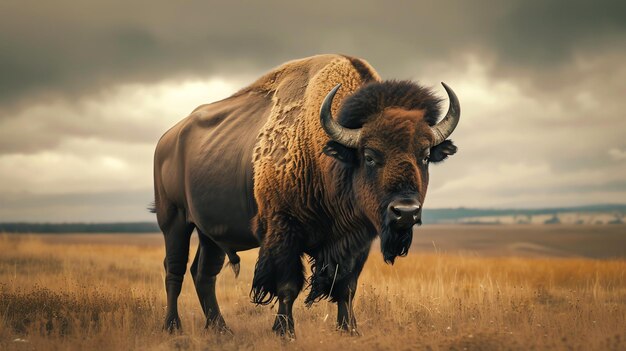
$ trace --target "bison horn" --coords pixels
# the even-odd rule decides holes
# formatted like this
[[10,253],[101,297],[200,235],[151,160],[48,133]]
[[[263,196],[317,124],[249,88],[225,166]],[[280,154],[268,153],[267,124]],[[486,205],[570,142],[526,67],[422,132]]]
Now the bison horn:
[[460,117],[460,105],[457,97],[453,90],[449,86],[442,82],[442,84],[446,91],[448,95],[449,99],[449,108],[447,113],[445,117],[438,123],[435,126],[431,127],[431,131],[433,132],[434,136],[433,146],[438,145],[449,137],[452,133],[456,127],[459,121]]
[[320,116],[321,124],[324,130],[331,139],[349,148],[358,148],[361,133],[361,129],[351,129],[343,127],[336,121],[334,119],[332,115],[331,108],[335,94],[342,85],[338,84],[328,93],[324,100],[320,110]]

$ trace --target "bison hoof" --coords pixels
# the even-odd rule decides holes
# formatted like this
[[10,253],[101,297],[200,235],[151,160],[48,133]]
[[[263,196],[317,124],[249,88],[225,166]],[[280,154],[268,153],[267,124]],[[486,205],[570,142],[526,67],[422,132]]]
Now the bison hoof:
[[276,335],[286,340],[295,340],[296,336],[295,335],[295,330],[293,322],[286,321],[282,320],[278,321],[278,317],[272,328]]
[[295,332],[293,331],[288,331],[280,329],[281,330],[274,330],[275,334],[286,341],[295,341],[296,339]]
[[291,329],[279,328],[273,328],[274,333],[278,336],[287,340],[295,340],[296,336],[295,335],[295,330]]
[[234,334],[232,330],[228,326],[224,325],[225,326],[218,327],[220,328],[215,330],[220,333],[222,335],[233,336]]
[[171,334],[178,332],[180,332],[182,328],[180,319],[178,315],[174,315],[176,316],[168,316],[165,321],[163,329]]
[[342,335],[355,336],[362,336],[356,327],[352,327],[345,325],[341,326],[338,326],[337,329]]
[[227,335],[231,336],[234,335],[233,331],[222,321],[221,323],[213,322],[209,322],[205,325],[205,329],[210,330],[216,333],[223,335]]

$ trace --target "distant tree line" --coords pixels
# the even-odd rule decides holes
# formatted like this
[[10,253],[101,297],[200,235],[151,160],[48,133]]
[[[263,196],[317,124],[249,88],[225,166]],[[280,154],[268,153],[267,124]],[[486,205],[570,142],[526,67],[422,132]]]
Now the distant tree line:
[[609,204],[607,205],[594,205],[570,207],[547,208],[529,209],[489,209],[467,208],[462,207],[458,208],[430,209],[424,209],[423,214],[423,219],[424,223],[436,223],[447,222],[464,218],[508,216],[524,216],[547,215],[557,216],[556,214],[583,212],[586,213],[616,213],[623,216],[626,212],[626,205],[622,204]]
[[99,233],[151,233],[160,231],[156,222],[131,222],[109,223],[22,223],[0,223],[0,232],[9,233]]

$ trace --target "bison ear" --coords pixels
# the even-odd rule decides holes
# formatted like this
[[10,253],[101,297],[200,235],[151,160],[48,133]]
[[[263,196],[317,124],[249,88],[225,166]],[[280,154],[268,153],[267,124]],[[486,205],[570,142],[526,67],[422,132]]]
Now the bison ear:
[[323,149],[323,153],[338,160],[342,162],[350,165],[354,164],[356,159],[355,154],[355,150],[350,148],[346,147],[339,143],[331,140],[326,145]]
[[457,152],[457,148],[451,140],[446,140],[441,143],[431,148],[430,157],[430,162],[435,163],[440,162],[446,159]]

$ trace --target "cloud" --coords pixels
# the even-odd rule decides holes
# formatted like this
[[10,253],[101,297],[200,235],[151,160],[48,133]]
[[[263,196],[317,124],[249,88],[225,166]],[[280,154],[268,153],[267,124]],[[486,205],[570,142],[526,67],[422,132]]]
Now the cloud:
[[608,154],[615,160],[621,161],[622,160],[626,160],[626,150],[622,150],[618,148],[613,148],[608,151]]
[[111,142],[103,142],[96,139],[71,139],[63,142],[58,149],[38,152],[33,154],[11,154],[0,156],[0,168],[4,170],[0,175],[0,192],[29,192],[41,194],[56,194],[70,192],[98,192],[127,189],[132,190],[139,188],[145,189],[151,176],[150,170],[151,162],[150,155],[153,151],[153,146],[145,144],[131,144]]
[[616,41],[623,41],[623,35],[626,30],[626,24],[623,20],[623,14],[626,10],[626,5],[619,1],[605,1],[601,3],[594,3],[582,0],[568,1],[548,1],[532,0],[515,2],[507,12],[498,17],[497,26],[500,30],[491,32],[494,40],[494,45],[503,61],[532,66],[544,65],[549,69],[554,69],[582,50],[589,50],[606,49],[606,44]]
[[146,211],[147,205],[153,200],[152,181],[152,157],[157,140],[168,129],[198,105],[222,99],[241,87],[242,82],[215,77],[202,80],[166,81],[153,84],[124,84],[76,101],[61,98],[32,105],[15,115],[0,119],[0,221],[99,221],[122,220],[153,220],[154,216]]
[[5,2],[1,4],[0,39],[0,98],[7,102],[27,102],[32,95],[41,98],[63,94],[76,97],[122,82],[153,83],[164,79],[236,73],[256,74],[286,60],[326,52],[347,53],[367,58],[387,76],[402,78],[428,63],[439,62],[453,66],[459,57],[468,52],[494,62],[493,74],[520,77],[539,82],[548,74],[560,82],[560,67],[573,61],[578,54],[624,47],[625,26],[622,16],[625,6],[622,1],[604,1],[601,5],[584,1],[483,1],[476,3],[461,1],[437,2],[397,2],[391,5],[381,0],[367,3],[323,1],[289,4],[282,1],[248,2],[212,2],[192,1],[181,4],[164,1],[139,1],[132,4],[119,0],[83,3],[67,0],[51,3]]
[[452,206],[542,206],[604,202],[623,202],[626,152],[623,83],[626,79],[626,24],[621,17],[626,7],[623,1],[605,1],[601,5],[582,1],[503,1],[397,2],[341,2],[319,1],[288,6],[281,2],[134,2],[111,1],[94,3],[64,0],[34,4],[8,1],[0,3],[0,220],[124,220],[153,218],[143,210],[152,197],[152,153],[159,136],[198,105],[218,100],[245,86],[261,74],[284,61],[324,52],[344,53],[366,58],[384,78],[414,79],[435,87],[443,95],[439,81],[450,84],[462,101],[462,121],[452,137],[459,147],[459,153],[443,164],[431,167],[431,184],[426,204],[429,208]]
[[244,84],[234,79],[227,80],[217,77],[202,80],[166,81],[153,84],[125,84],[116,86],[76,101],[62,98],[33,103],[18,112],[0,114],[0,155],[4,153],[32,153],[56,147],[68,138],[93,138],[101,140],[129,143],[144,143],[155,144],[162,133],[200,104],[218,100],[229,96]]
[[[427,201],[428,208],[459,206],[522,206],[541,207],[574,203],[579,204],[613,201],[626,194],[626,187],[620,175],[626,174],[626,165],[614,163],[617,151],[606,152],[608,146],[623,143],[621,134],[626,122],[596,115],[599,106],[608,105],[602,109],[612,115],[614,107],[606,103],[612,96],[584,79],[572,89],[579,95],[566,98],[550,99],[532,94],[514,81],[493,79],[489,74],[490,67],[475,57],[469,57],[453,71],[433,69],[422,81],[433,86],[438,78],[450,83],[460,97],[463,111],[460,125],[452,137],[460,148],[459,153],[441,165],[431,166],[431,186]],[[127,211],[139,219],[152,218],[143,212],[152,195],[152,155],[159,136],[198,105],[223,98],[244,85],[241,80],[217,78],[189,81],[168,81],[152,84],[133,84],[117,86],[74,103],[63,99],[34,105],[12,118],[4,118],[1,123],[13,123],[31,126],[28,139],[8,133],[16,127],[2,128],[5,145],[0,156],[0,195],[12,201],[4,212],[6,217],[28,214],[40,220],[50,218],[50,213],[69,211],[64,218],[104,220],[121,218],[119,208],[127,208],[130,202],[139,207]],[[107,199],[113,210],[100,213],[98,201],[88,200],[90,196],[96,199]],[[77,198],[82,199],[89,208],[73,211]],[[34,208],[40,208],[44,204],[54,206],[34,216]],[[142,194],[129,200],[123,193]],[[608,129],[605,121],[615,123]],[[23,197],[31,201],[17,201]]]
[[[621,150],[614,145],[624,145],[622,130],[626,130],[626,120],[616,117],[621,115],[621,105],[612,103],[621,80],[626,79],[626,71],[622,71],[599,84],[601,77],[581,75],[579,80],[565,89],[546,96],[526,89],[522,83],[506,79],[495,79],[488,74],[489,67],[475,59],[469,59],[464,70],[433,75],[441,77],[453,86],[461,100],[462,120],[452,137],[460,151],[444,164],[431,167],[431,184],[426,206],[438,207],[461,206],[479,206],[496,207],[501,206],[528,207],[555,206],[566,204],[586,204],[602,202],[622,202],[626,195],[626,181],[622,178],[626,171],[626,165],[614,162]],[[596,69],[595,64],[584,66],[592,72]]]
[[449,199],[445,205],[453,207],[462,206],[470,201],[474,206],[491,207],[544,207],[568,205],[584,205],[596,203],[621,203],[626,196],[626,182],[621,175],[626,174],[626,165],[621,165],[599,169],[588,169],[575,172],[561,173],[557,172],[545,163],[534,164],[516,163],[510,163],[506,161],[489,168],[477,167],[465,170],[463,175],[443,183],[443,185],[434,189],[430,196],[436,199],[435,204],[443,199]]

